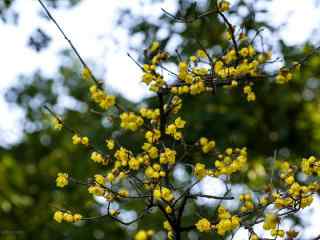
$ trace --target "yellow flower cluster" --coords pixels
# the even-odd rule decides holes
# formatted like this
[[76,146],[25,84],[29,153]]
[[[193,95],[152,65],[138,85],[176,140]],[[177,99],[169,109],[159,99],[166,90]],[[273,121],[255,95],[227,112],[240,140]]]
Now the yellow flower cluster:
[[[234,66],[230,66],[226,65],[223,61],[219,60],[215,63],[214,68],[215,73],[220,77],[223,79],[229,78],[234,78],[236,79],[245,76],[249,76],[254,77],[258,75],[259,66],[261,63],[257,60],[250,61],[246,59],[239,64]],[[229,51],[224,57],[227,62],[232,62],[236,60],[237,58],[233,55],[236,53],[232,52],[235,50],[231,50],[231,54]]]
[[[182,106],[182,99],[180,97],[176,96],[175,95],[172,99],[171,103],[170,108],[171,111],[169,111],[173,114],[177,114],[180,110]],[[164,107],[165,111],[167,111],[169,107],[166,104]]]
[[243,201],[243,204],[240,209],[241,212],[246,212],[250,211],[254,209],[254,205],[252,197],[253,196],[249,193],[245,194],[241,194],[239,198],[242,203]]
[[186,122],[179,117],[174,121],[174,123],[168,125],[166,129],[166,134],[171,136],[176,140],[180,140],[182,137],[182,133],[177,129],[181,129],[185,127]]
[[279,222],[279,219],[277,215],[272,213],[268,213],[265,215],[263,227],[266,230],[271,230],[276,229]]
[[99,174],[97,174],[93,177],[95,178],[95,182],[101,185],[105,185],[105,177]]
[[192,75],[188,73],[188,64],[185,62],[180,62],[179,65],[179,71],[178,76],[181,81],[191,84],[193,80],[193,76]]
[[169,240],[170,240],[174,239],[174,235],[172,227],[168,221],[164,221],[166,222],[163,222],[163,227],[167,232],[167,236]]
[[211,140],[210,142],[207,138],[203,137],[201,138],[200,138],[199,142],[201,146],[202,152],[204,153],[208,153],[215,148],[216,144],[215,141]]
[[56,183],[57,187],[62,187],[60,188],[67,186],[69,181],[68,180],[69,177],[67,173],[59,173],[57,174]]
[[201,179],[208,175],[208,172],[205,165],[200,163],[196,163],[195,167],[194,168],[194,175],[199,179]]
[[153,195],[156,200],[161,200],[161,199],[167,202],[172,202],[170,201],[174,200],[174,196],[170,189],[166,187],[161,187],[157,186],[153,191]]
[[108,164],[108,160],[103,157],[102,154],[99,153],[95,151],[93,152],[92,152],[90,157],[91,159],[92,160],[97,163],[104,164],[102,165],[106,165]]
[[302,162],[301,163],[301,168],[304,174],[305,173],[307,175],[311,175],[316,174],[314,175],[320,176],[320,160],[316,159],[316,157],[312,156],[308,157],[310,158],[303,158]]
[[129,164],[129,168],[132,170],[139,170],[140,166],[140,164],[144,162],[144,160],[141,156],[140,158],[131,157],[128,164]]
[[83,67],[82,76],[85,80],[90,80],[92,76],[91,70],[89,68],[85,67],[84,69]]
[[115,145],[115,142],[111,139],[107,139],[106,142],[106,146],[109,150],[113,150]]
[[271,230],[271,235],[274,237],[280,237],[280,238],[284,237],[285,233],[283,230],[279,229],[278,228],[279,222],[280,224],[280,219],[276,214],[272,213],[268,213],[265,215],[263,227],[266,230]]
[[148,142],[152,144],[153,143],[155,143],[160,139],[161,135],[160,131],[156,129],[151,130],[153,131],[148,131],[145,133],[145,137]]
[[89,145],[89,138],[85,136],[86,137],[82,137],[77,134],[74,134],[72,138],[73,145],[74,144],[76,145],[81,144],[87,146]]
[[65,212],[60,211],[56,211],[53,216],[54,220],[58,222],[59,223],[63,222],[61,221],[71,222],[69,223],[76,222],[77,222],[81,220],[82,218],[83,217],[79,214],[73,214]]
[[154,231],[152,230],[139,230],[135,235],[134,240],[147,240],[151,239],[154,234]]
[[115,168],[119,168],[121,166],[127,166],[130,159],[131,156],[132,158],[132,153],[130,151],[123,147],[122,147],[116,151],[114,155],[114,156],[117,160],[115,164]]
[[199,220],[195,225],[198,231],[201,232],[209,232],[212,228],[212,226],[209,220],[205,218],[203,218]]
[[[314,199],[312,193],[317,191],[319,188],[319,184],[312,182],[307,185],[302,185],[296,181],[294,176],[295,172],[294,168],[290,166],[288,162],[285,161],[280,163],[280,177],[284,182],[287,185],[288,189],[286,196],[282,196],[278,193],[274,193],[272,196],[276,207],[280,209],[284,207],[294,207],[298,203],[302,209],[308,206],[312,203]],[[301,165],[302,172],[304,172],[304,168],[306,163],[307,162],[311,163],[317,160],[312,156],[307,159],[303,159]],[[298,202],[294,201],[298,199]]]
[[218,215],[219,221],[217,225],[215,227],[217,231],[218,234],[222,236],[225,235],[226,232],[231,231],[239,227],[240,225],[240,219],[239,217],[235,215],[233,216],[222,206],[221,205],[218,209]]
[[253,46],[251,45],[247,46],[249,47],[245,47],[240,50],[239,53],[243,58],[252,57],[256,54],[256,52]]
[[307,207],[308,206],[313,202],[314,198],[310,193],[314,192],[318,187],[317,187],[312,184],[308,187],[309,186],[302,186],[298,183],[293,183],[288,191],[291,196],[295,198],[300,198],[300,207],[303,208]]
[[116,101],[116,100],[115,96],[109,95],[107,95],[104,91],[100,89],[95,85],[94,85],[90,87],[90,92],[92,100],[98,104],[102,109],[106,110],[110,108],[115,105]]
[[99,185],[97,184],[95,185],[89,186],[88,191],[91,194],[97,196],[103,196],[105,193],[105,189]]
[[225,154],[219,154],[218,158],[220,160],[216,160],[215,163],[216,170],[215,171],[215,175],[219,176],[220,175],[230,175],[236,172],[241,170],[245,165],[247,160],[247,152],[246,148],[238,149],[240,148],[232,149],[233,148],[230,148],[226,149]]
[[127,189],[122,188],[121,190],[120,188],[117,194],[118,194],[118,198],[119,197],[125,198],[129,196],[129,193]]
[[158,41],[154,41],[154,43],[153,41],[149,48],[150,52],[152,52],[152,53],[157,51],[160,47],[160,43]]
[[160,109],[155,109],[141,108],[140,111],[139,110],[141,116],[148,119],[153,120],[154,120],[154,121],[159,119],[160,113]]
[[128,129],[132,131],[136,131],[139,127],[143,125],[144,122],[142,117],[138,116],[132,112],[125,112],[120,115],[121,122],[120,126],[122,127],[120,128]]
[[264,196],[266,195],[262,196],[259,198],[259,203],[261,206],[265,206],[269,204],[270,201],[269,200],[268,196]]
[[142,148],[146,153],[147,151],[148,156],[152,159],[154,159],[158,158],[159,155],[157,147],[156,147],[149,143],[144,143],[144,146],[143,144]]
[[160,154],[160,164],[164,164],[173,165],[175,164],[176,152],[175,150],[171,150],[170,148],[165,148],[165,151]]
[[164,172],[161,168],[161,166],[162,165],[154,163],[156,164],[151,165],[153,166],[148,166],[145,171],[145,176],[149,178],[151,178],[158,179],[158,178],[166,176],[165,170]]
[[244,87],[243,90],[243,91],[246,96],[248,102],[253,101],[257,100],[256,99],[256,96],[254,92],[252,91],[252,87],[248,85]]
[[[143,68],[144,72],[142,79],[143,82],[149,86],[149,90],[153,92],[158,92],[165,84],[165,82],[162,75],[156,72],[157,65],[161,64],[160,63],[168,58],[168,54],[166,52],[162,52],[158,51],[159,52],[155,55],[153,57],[150,64],[144,64]],[[156,43],[155,45],[150,47],[150,50],[155,50],[154,46],[158,47]]]
[[286,235],[285,234],[284,230],[278,229],[272,229],[271,231],[271,235],[274,237],[278,237],[282,238]]
[[[205,91],[206,89],[203,79],[209,72],[208,68],[202,67],[194,67],[189,69],[189,67],[188,63],[184,62],[180,62],[179,65],[179,72],[178,74],[179,80],[183,82],[184,83],[180,86],[175,86],[171,88],[171,93],[180,95],[182,94],[186,94],[190,93],[192,95],[196,95],[201,93]],[[205,53],[201,50],[202,51],[198,51],[198,54],[204,57]],[[196,57],[194,56],[195,59],[191,58],[192,62],[196,61]]]
[[292,81],[293,76],[291,72],[287,69],[286,68],[282,68],[279,72],[277,76],[276,77],[276,83],[281,84],[283,84],[289,82],[291,79]]
[[62,129],[63,125],[62,121],[60,120],[55,117],[52,119],[52,124],[54,129],[59,131],[60,130]]
[[[158,92],[162,86],[163,87],[165,84],[165,80],[164,82],[163,76],[158,74],[154,75],[152,73],[146,72],[143,76],[143,82],[147,84],[148,85],[150,85],[149,90],[153,92]],[[144,68],[147,69],[147,67]]]

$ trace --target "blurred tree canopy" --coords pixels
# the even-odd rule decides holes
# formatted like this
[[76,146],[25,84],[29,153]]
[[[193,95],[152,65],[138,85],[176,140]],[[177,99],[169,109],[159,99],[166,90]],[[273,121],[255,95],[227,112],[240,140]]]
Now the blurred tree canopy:
[[[24,123],[25,135],[21,142],[9,149],[0,149],[0,236],[8,239],[130,239],[125,228],[107,220],[97,220],[94,224],[85,222],[83,226],[58,225],[51,220],[54,203],[66,208],[83,209],[90,215],[98,214],[102,206],[96,200],[89,197],[86,188],[81,189],[74,187],[69,188],[67,194],[57,191],[54,180],[57,173],[62,170],[70,172],[79,179],[84,179],[89,173],[94,173],[98,170],[88,161],[89,157],[85,151],[80,151],[71,144],[71,134],[66,132],[54,133],[49,128],[48,117],[42,110],[44,104],[50,105],[63,116],[65,121],[76,129],[88,135],[102,147],[103,140],[112,134],[121,134],[114,131],[113,126],[107,118],[101,122],[99,113],[95,112],[94,107],[86,104],[88,98],[85,94],[88,86],[81,77],[78,63],[66,51],[62,59],[71,58],[60,67],[57,75],[49,78],[38,72],[31,76],[22,76],[18,85],[9,90],[6,96],[9,103],[20,106],[26,113]],[[214,96],[209,94],[198,98],[197,108],[193,106],[194,98],[190,97],[185,101],[184,118],[188,121],[198,123],[187,127],[189,138],[193,138],[192,132],[206,136],[209,132],[222,145],[247,146],[250,151],[251,164],[258,167],[256,172],[248,176],[248,181],[255,185],[265,184],[267,169],[258,172],[262,162],[266,163],[276,150],[281,159],[296,161],[302,156],[313,154],[320,155],[320,102],[319,95],[320,59],[319,55],[314,54],[306,60],[301,72],[290,84],[283,87],[262,83],[256,85],[258,100],[252,104],[241,98],[241,93],[230,90],[220,90]],[[172,53],[172,59],[185,58],[195,52],[200,43],[213,53],[220,52],[224,42],[224,25],[215,14],[188,24],[177,22],[164,11],[156,22],[142,16],[137,16],[128,9],[124,9],[119,17],[118,23],[129,30],[131,38],[137,35],[142,36],[141,47],[132,46],[132,50],[139,53],[141,63],[145,61],[142,49],[147,47],[154,39],[160,40],[162,47]],[[259,47],[279,49],[279,55],[283,57],[285,63],[293,60],[298,61],[313,52],[314,46],[307,41],[304,46],[292,47],[275,37],[279,30],[264,20],[268,13],[264,7],[257,9],[255,1],[238,1],[233,5],[230,17],[241,24],[242,30],[250,36],[257,35],[256,42]],[[185,16],[193,18],[213,8],[217,1],[198,1],[176,0],[176,12],[169,12],[176,16]],[[15,13],[11,8],[14,1],[3,0],[0,4],[0,16],[3,21],[17,22],[19,13]],[[44,30],[39,30],[30,40],[34,43],[40,43],[40,50],[52,36],[47,36]],[[47,1],[51,7],[73,6],[81,1],[55,1]],[[124,135],[120,137],[128,146],[134,144],[137,140]],[[258,39],[265,34],[277,40],[263,43]],[[133,108],[139,105],[122,98],[123,103]],[[152,106],[155,102],[152,97],[138,104],[147,104]],[[157,218],[138,223],[146,228]],[[140,4],[152,4],[159,1],[140,1]],[[268,5],[271,0],[260,0]],[[206,210],[206,205],[198,207]],[[193,209],[189,213],[191,219]],[[128,210],[133,206],[127,205]]]
[[[15,25],[19,28],[20,14],[14,7],[19,1],[15,0],[0,0],[0,18],[4,24],[11,24]],[[29,38],[28,43],[27,43],[29,47],[38,52],[41,50],[46,48],[50,44],[51,38],[48,34],[45,29],[42,29],[36,26]],[[45,3],[49,6],[55,9],[64,8],[71,8],[75,6],[81,2],[81,0],[46,0]]]

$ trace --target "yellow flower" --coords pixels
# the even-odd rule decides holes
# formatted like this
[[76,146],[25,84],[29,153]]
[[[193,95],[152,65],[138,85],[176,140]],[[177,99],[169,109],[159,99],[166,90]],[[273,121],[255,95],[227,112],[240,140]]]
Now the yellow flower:
[[175,133],[176,131],[176,126],[173,124],[172,124],[168,125],[168,127],[166,129],[166,134],[171,135]]
[[148,151],[148,153],[151,159],[155,159],[159,156],[157,147],[153,146],[151,146]]
[[91,157],[91,159],[95,162],[99,163],[103,163],[104,162],[104,158],[103,157],[100,153],[96,152],[92,152]]
[[204,153],[208,153],[213,149],[214,149],[216,144],[215,141],[211,140],[213,141],[209,141],[207,138],[203,137],[201,138],[200,139],[200,144],[202,147],[203,154]]
[[91,194],[98,196],[103,196],[105,191],[104,190],[103,188],[97,185],[93,185],[95,186],[91,186],[88,188],[88,192]]
[[151,131],[147,131],[145,134],[145,137],[149,143],[155,143],[160,139],[161,135],[160,131],[156,129],[155,129]]
[[131,112],[125,112],[120,115],[121,123],[120,125],[122,129],[123,128],[128,129],[132,131],[136,131],[144,122],[142,117],[138,116]]
[[124,197],[124,198],[129,196],[129,193],[127,189],[120,189],[118,192],[119,196]]
[[115,179],[115,177],[113,173],[108,173],[107,176],[107,178],[110,183],[114,181]]
[[168,202],[171,202],[169,201],[173,200],[174,197],[170,189],[166,188],[167,187],[162,187],[161,190],[161,195],[162,199],[163,199]]
[[211,229],[211,224],[208,219],[204,218],[203,218],[199,220],[195,225],[198,231],[201,232],[209,232]]
[[155,189],[153,192],[153,196],[156,200],[160,200],[161,198],[161,193],[160,189]]
[[250,237],[250,239],[248,240],[259,240],[259,237],[255,234],[253,233]]
[[82,137],[81,139],[81,143],[86,146],[90,145],[89,144],[89,138],[85,136],[86,137]]
[[163,164],[167,164],[171,165],[175,164],[176,152],[177,151],[172,150],[169,148],[165,148],[165,152],[161,153],[160,156],[160,163]]
[[154,235],[154,231],[152,230],[141,230],[137,232],[134,238],[134,240],[145,240],[152,239],[150,238]]
[[156,200],[160,200],[162,199],[168,202],[172,201],[174,198],[173,194],[172,194],[171,190],[165,187],[157,187],[155,190],[154,188],[153,195]]
[[167,231],[172,231],[172,228],[169,222],[168,221],[164,221],[166,222],[163,222],[163,228]]
[[78,214],[74,214],[73,216],[74,222],[77,222],[81,220],[82,219],[82,215]]
[[55,221],[58,221],[56,222],[61,223],[63,220],[64,216],[63,212],[59,211],[57,211],[54,213],[54,217],[53,217]]
[[175,121],[175,126],[178,128],[184,128],[185,124],[186,124],[186,121],[182,120],[179,116]]
[[106,144],[108,149],[111,150],[113,150],[115,145],[114,141],[112,139],[108,139],[107,141],[106,139]]
[[239,54],[243,57],[247,57],[249,54],[249,52],[248,48],[242,48],[239,53],[241,53]]
[[272,213],[267,213],[265,216],[265,220],[263,226],[264,229],[267,230],[276,229],[277,225],[279,221],[278,217],[276,217],[278,216]]
[[60,130],[62,129],[63,125],[62,121],[56,118],[53,118],[52,121],[53,127],[54,129],[59,131]]
[[116,100],[114,96],[107,95],[103,90],[99,89],[98,88],[96,85],[94,85],[90,87],[90,91],[91,97],[95,103],[96,102],[102,108],[105,110],[106,110],[115,105],[115,102]]
[[273,237],[278,237],[283,238],[285,234],[286,233],[282,230],[278,229],[272,229],[271,234]]
[[168,204],[168,207],[167,205],[165,209],[166,213],[171,214],[172,213],[172,209]]
[[283,84],[289,82],[293,77],[292,73],[291,72],[290,73],[288,69],[284,68],[283,69],[282,68],[276,77],[276,83],[281,84]]
[[238,85],[238,81],[234,80],[232,80],[231,85],[231,87],[237,87]]
[[154,52],[158,50],[160,47],[160,43],[156,41],[152,43],[149,49],[151,51],[149,52]]
[[203,58],[207,58],[207,55],[204,50],[198,50],[196,54],[198,56],[196,57]]
[[86,80],[90,80],[90,79],[92,75],[92,74],[89,68],[85,67],[82,72],[82,77]]
[[140,161],[136,158],[130,158],[129,163],[129,165],[130,169],[135,170],[139,170],[140,166]]
[[200,179],[201,179],[207,175],[207,170],[205,165],[200,163],[197,163],[195,166],[194,173],[195,171],[195,176]]
[[74,220],[73,215],[69,213],[64,213],[63,216],[63,220],[67,222],[73,222]]
[[103,185],[105,184],[105,180],[104,176],[98,174],[94,176],[95,178],[95,180],[98,184]]
[[56,184],[57,186],[62,188],[63,187],[67,185],[68,185],[68,174],[66,173],[58,173],[58,175],[56,179]]
[[229,10],[230,8],[230,3],[228,1],[222,0],[223,1],[219,2],[218,7],[219,11],[224,12]]
[[79,135],[75,134],[74,136],[73,134],[72,140],[73,144],[77,145],[77,144],[81,143],[81,137]]

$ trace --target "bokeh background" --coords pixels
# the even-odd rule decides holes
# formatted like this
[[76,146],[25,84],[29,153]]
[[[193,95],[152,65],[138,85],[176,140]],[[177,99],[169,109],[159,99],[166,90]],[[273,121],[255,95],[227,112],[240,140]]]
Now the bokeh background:
[[[86,189],[73,186],[64,191],[57,191],[54,180],[57,172],[67,171],[82,180],[100,170],[90,163],[88,153],[72,145],[70,133],[64,132],[53,132],[49,126],[48,115],[43,112],[41,107],[45,104],[50,104],[56,112],[62,115],[69,124],[87,134],[102,146],[106,135],[119,134],[124,144],[133,145],[138,140],[116,131],[107,119],[92,113],[92,105],[88,104],[87,83],[81,77],[81,65],[53,24],[47,19],[37,0],[0,0],[0,31],[1,35],[0,52],[0,227],[0,239],[128,239],[138,226],[125,228],[106,219],[72,226],[54,223],[51,219],[54,206],[60,206],[94,216],[104,210],[104,202],[89,197]],[[141,82],[141,71],[127,55],[128,51],[135,58],[143,62],[143,50],[154,40],[159,40],[166,51],[173,54],[177,49],[184,58],[197,50],[193,36],[197,36],[204,46],[218,53],[225,44],[223,39],[224,25],[215,15],[189,26],[175,22],[163,13],[161,7],[174,14],[180,12],[192,15],[214,7],[215,1],[163,0],[134,1],[130,0],[109,1],[93,0],[43,0],[97,76],[106,83],[107,89],[117,94],[123,103],[134,107],[144,104],[154,104],[153,98]],[[268,182],[267,174],[272,166],[271,158],[276,150],[279,159],[295,162],[306,156],[320,153],[320,100],[319,96],[320,56],[314,53],[289,85],[281,86],[263,82],[257,84],[257,102],[252,104],[243,100],[240,92],[219,91],[217,95],[199,97],[196,102],[194,98],[187,98],[183,117],[196,123],[187,128],[191,138],[197,134],[214,136],[219,146],[248,146],[252,170],[244,180],[254,189]],[[274,63],[281,66],[290,61],[299,61],[320,45],[320,9],[316,0],[233,0],[229,16],[232,22],[241,25],[251,37],[260,29],[262,38],[258,37],[256,41],[258,49],[269,49],[275,53],[274,58],[282,58]],[[318,198],[311,208],[304,210],[302,221],[292,217],[285,225],[309,229],[300,236],[303,240],[319,235],[316,218],[320,215]],[[122,206],[124,210],[123,219],[135,216],[134,208],[139,208],[139,202]],[[156,215],[139,224],[145,228],[153,227],[153,223],[162,220]],[[199,208],[204,212],[208,206],[207,202],[199,202]],[[207,183],[204,187],[208,192],[217,191]],[[190,235],[190,239],[199,239],[195,233]],[[190,209],[188,215],[192,219],[194,209]],[[180,168],[180,179],[185,173]],[[174,70],[175,65],[167,65]]]

